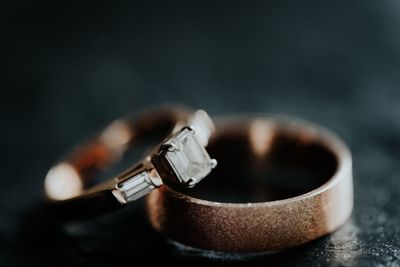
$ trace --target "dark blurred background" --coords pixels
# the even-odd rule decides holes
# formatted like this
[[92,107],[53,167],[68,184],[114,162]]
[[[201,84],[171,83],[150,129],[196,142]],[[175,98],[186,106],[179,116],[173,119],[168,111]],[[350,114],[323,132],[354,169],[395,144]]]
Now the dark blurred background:
[[[400,149],[400,2],[395,0],[377,1],[370,0],[352,1],[198,1],[194,2],[146,1],[44,2],[32,1],[1,1],[0,6],[1,89],[0,104],[1,115],[0,156],[0,266],[114,266],[139,265],[137,259],[145,259],[149,266],[171,264],[223,264],[302,266],[400,266],[400,217],[399,211],[400,170],[398,164]],[[250,112],[270,112],[300,117],[319,123],[338,133],[352,148],[355,168],[355,208],[352,219],[336,233],[301,247],[283,253],[245,256],[217,253],[206,253],[183,249],[167,243],[163,238],[151,231],[143,216],[143,203],[139,202],[119,212],[83,223],[60,227],[52,223],[42,206],[42,181],[49,167],[75,144],[95,132],[111,120],[131,111],[138,111],[147,106],[172,102],[203,108],[212,114]]]

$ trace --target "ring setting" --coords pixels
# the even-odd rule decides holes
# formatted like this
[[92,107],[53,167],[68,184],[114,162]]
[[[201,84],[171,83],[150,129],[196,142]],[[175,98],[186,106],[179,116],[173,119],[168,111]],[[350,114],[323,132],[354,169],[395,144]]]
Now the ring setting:
[[[175,178],[178,183],[186,187],[193,187],[211,172],[217,165],[217,161],[211,158],[197,136],[195,130],[188,126],[186,126],[163,143],[160,147],[159,151],[150,159],[156,167],[154,168],[146,169],[139,173],[125,180],[119,184],[114,192],[115,195],[119,194],[118,199],[124,203],[133,201],[145,195],[162,184],[162,177],[170,176]],[[159,172],[168,174],[160,176]],[[199,125],[196,127],[204,127],[204,125]]]

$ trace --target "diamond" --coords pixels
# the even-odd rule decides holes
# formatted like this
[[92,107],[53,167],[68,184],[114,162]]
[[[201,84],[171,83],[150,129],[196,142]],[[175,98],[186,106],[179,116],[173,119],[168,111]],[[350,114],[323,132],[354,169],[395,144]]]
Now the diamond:
[[193,186],[210,173],[216,164],[215,160],[211,159],[207,152],[200,143],[193,130],[189,128],[185,128],[169,141],[165,144],[170,147],[166,153],[166,159],[174,171],[179,181],[189,186],[189,187]]
[[148,172],[144,171],[130,178],[119,185],[119,189],[122,195],[127,202],[129,202],[137,199],[145,195],[151,191],[155,188],[155,186],[152,182],[152,181]]

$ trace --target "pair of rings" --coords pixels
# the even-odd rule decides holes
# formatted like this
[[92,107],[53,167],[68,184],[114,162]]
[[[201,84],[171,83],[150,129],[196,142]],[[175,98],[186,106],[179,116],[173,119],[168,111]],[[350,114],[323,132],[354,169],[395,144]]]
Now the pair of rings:
[[[332,232],[342,225],[350,217],[353,206],[352,162],[349,150],[341,140],[329,131],[309,123],[291,119],[262,116],[222,116],[211,119],[205,111],[195,111],[179,108],[161,108],[148,111],[136,116],[127,116],[113,122],[97,136],[85,144],[77,147],[68,155],[49,170],[45,180],[45,191],[47,200],[58,212],[59,216],[88,217],[112,211],[145,195],[148,218],[152,227],[170,239],[189,246],[209,250],[241,252],[257,252],[283,249],[303,244]],[[130,147],[144,145],[154,148],[141,161],[115,177],[97,184],[92,181],[97,175],[119,161]],[[153,140],[164,140],[155,145]]]

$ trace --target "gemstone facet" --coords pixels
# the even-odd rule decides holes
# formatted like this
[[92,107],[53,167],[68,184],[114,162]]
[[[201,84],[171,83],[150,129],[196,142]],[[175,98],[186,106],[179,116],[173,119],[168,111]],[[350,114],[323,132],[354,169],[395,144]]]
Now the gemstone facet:
[[130,178],[119,185],[119,189],[122,195],[127,202],[129,202],[137,199],[145,195],[155,188],[156,187],[152,182],[152,181],[148,172],[144,171]]
[[165,155],[168,162],[174,171],[179,181],[191,187],[198,183],[202,179],[216,166],[216,161],[210,158],[210,157],[191,128],[185,128],[165,144],[169,148]]

